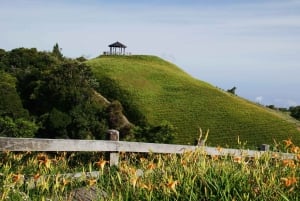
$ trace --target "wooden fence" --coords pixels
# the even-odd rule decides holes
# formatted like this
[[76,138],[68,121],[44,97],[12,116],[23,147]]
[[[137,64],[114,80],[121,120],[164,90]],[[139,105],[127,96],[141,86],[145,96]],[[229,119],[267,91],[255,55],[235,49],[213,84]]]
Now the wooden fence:
[[[60,139],[51,139],[29,138],[16,138],[0,137],[0,151],[52,151],[57,152],[61,151],[100,152],[110,152],[110,165],[118,165],[119,156],[117,152],[135,152],[146,153],[150,152],[155,153],[173,153],[180,154],[187,151],[194,151],[198,149],[202,149],[208,155],[216,156],[219,155],[229,155],[234,157],[238,157],[242,156],[247,157],[259,157],[267,151],[246,150],[222,148],[203,146],[180,145],[170,144],[163,144],[149,143],[135,142],[119,141],[118,133],[114,132],[110,132],[110,140],[82,140]],[[294,159],[297,157],[293,154],[284,153],[276,152],[270,152],[270,154],[283,159]]]

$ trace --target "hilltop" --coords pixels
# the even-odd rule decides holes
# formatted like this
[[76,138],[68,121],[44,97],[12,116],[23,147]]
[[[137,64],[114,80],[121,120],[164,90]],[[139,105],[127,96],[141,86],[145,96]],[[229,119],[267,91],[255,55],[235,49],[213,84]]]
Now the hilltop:
[[146,120],[153,124],[158,124],[165,120],[169,122],[177,128],[177,134],[175,137],[175,143],[193,144],[199,135],[199,128],[205,131],[209,128],[209,133],[208,144],[212,145],[231,146],[236,146],[238,137],[243,142],[247,142],[247,146],[257,146],[264,143],[273,144],[273,139],[279,141],[290,138],[296,143],[300,143],[300,132],[296,121],[291,120],[281,113],[269,109],[224,91],[215,87],[208,83],[194,78],[175,65],[158,57],[150,56],[132,55],[134,56],[102,56],[98,58],[92,59],[86,62],[91,68],[94,74],[100,83],[100,93],[109,99],[115,99],[114,95],[110,94],[108,88],[112,87],[126,94],[123,98],[119,100],[123,105],[126,113],[129,98],[135,110],[143,114]]

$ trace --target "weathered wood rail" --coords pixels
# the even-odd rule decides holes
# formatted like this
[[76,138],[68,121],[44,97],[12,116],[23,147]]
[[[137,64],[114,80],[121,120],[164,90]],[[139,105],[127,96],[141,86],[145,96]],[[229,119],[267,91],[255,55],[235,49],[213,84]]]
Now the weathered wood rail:
[[[28,138],[14,138],[0,137],[0,151],[56,151],[54,152],[61,151],[100,152],[111,152],[115,154],[119,152],[135,152],[146,153],[150,152],[155,153],[172,153],[179,154],[183,153],[187,151],[194,151],[197,149],[203,149],[207,155],[230,155],[236,157],[240,156],[251,157],[258,157],[267,152],[264,151],[249,150],[233,149],[223,148],[221,149],[216,147],[184,145],[168,144],[145,143],[139,142],[116,141],[108,140],[82,140],[60,139],[50,139]],[[276,152],[271,152],[271,153],[283,159],[294,159],[297,157],[293,154]],[[117,165],[117,161],[111,163]],[[118,157],[114,159],[118,160]]]

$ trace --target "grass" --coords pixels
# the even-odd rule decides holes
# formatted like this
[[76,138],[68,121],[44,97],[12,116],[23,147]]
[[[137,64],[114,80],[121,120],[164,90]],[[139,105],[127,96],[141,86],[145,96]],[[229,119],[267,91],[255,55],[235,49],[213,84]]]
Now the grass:
[[291,137],[295,142],[300,143],[300,131],[296,129],[300,122],[292,121],[281,113],[273,111],[262,106],[223,91],[205,82],[195,79],[176,66],[157,57],[153,56],[105,56],[87,61],[101,85],[101,80],[107,77],[114,80],[120,85],[119,87],[126,91],[134,101],[134,103],[151,124],[158,124],[164,120],[166,120],[177,127],[177,134],[175,138],[175,143],[182,144],[193,144],[197,136],[197,132],[199,127],[210,130],[210,140],[208,143],[215,146],[219,145],[224,146],[234,146],[235,139],[239,136],[241,140],[246,141],[251,148],[255,147],[265,143],[272,144],[274,139],[281,140]]
[[[241,201],[296,200],[300,200],[300,188],[299,184],[300,174],[300,148],[294,145],[290,140],[286,140],[281,146],[288,152],[297,153],[297,160],[282,160],[267,153],[259,158],[253,158],[222,156],[209,156],[200,148],[193,152],[186,152],[180,155],[172,154],[147,154],[121,153],[119,167],[110,167],[102,155],[95,153],[79,158],[75,154],[65,153],[54,153],[50,154],[30,152],[22,153],[2,152],[0,159],[0,201],[13,200],[72,200],[71,192],[78,188],[95,188],[97,193],[95,200],[127,201],[132,200],[160,200],[164,201],[177,200],[198,200],[223,201],[232,200]],[[87,172],[90,171],[98,171],[98,175],[93,177],[86,174],[76,178],[67,176],[65,172]]]

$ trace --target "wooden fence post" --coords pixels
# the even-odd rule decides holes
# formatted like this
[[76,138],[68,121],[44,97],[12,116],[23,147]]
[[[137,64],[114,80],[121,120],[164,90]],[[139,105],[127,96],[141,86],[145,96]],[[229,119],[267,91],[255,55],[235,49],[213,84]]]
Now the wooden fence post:
[[269,151],[270,147],[270,145],[266,144],[262,144],[260,147],[260,151]]
[[[117,152],[110,152],[110,166],[118,166],[119,158],[119,153]],[[119,132],[118,130],[110,129],[112,130],[108,130],[107,133],[109,136],[109,140],[115,141],[119,141]]]

